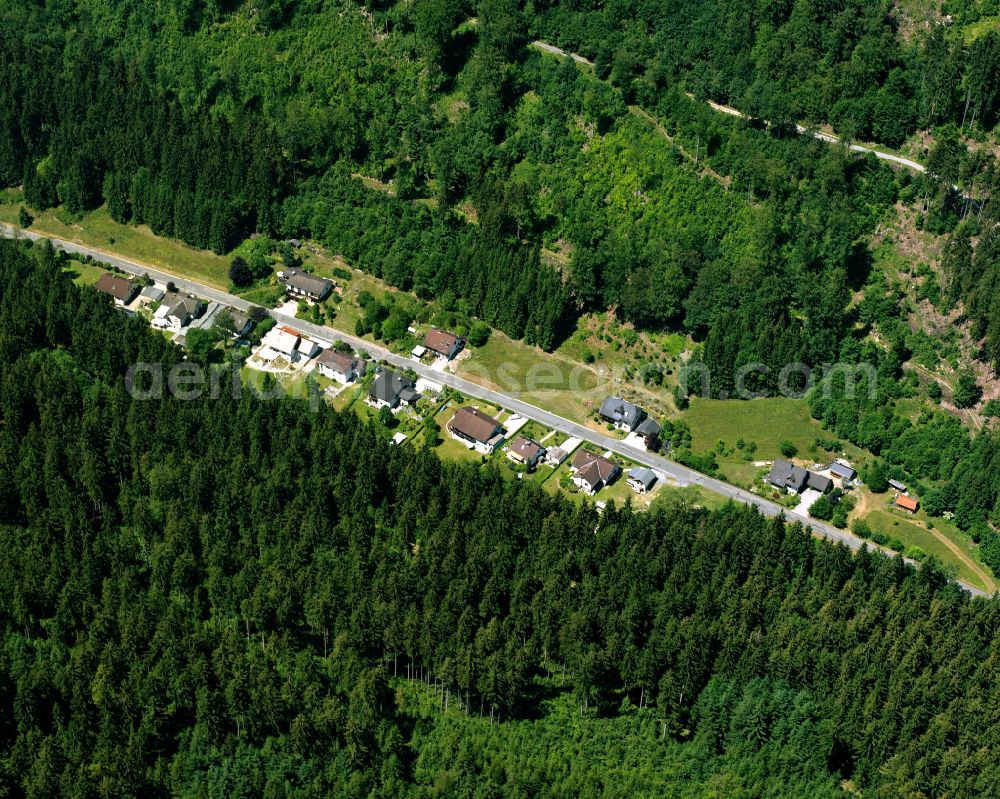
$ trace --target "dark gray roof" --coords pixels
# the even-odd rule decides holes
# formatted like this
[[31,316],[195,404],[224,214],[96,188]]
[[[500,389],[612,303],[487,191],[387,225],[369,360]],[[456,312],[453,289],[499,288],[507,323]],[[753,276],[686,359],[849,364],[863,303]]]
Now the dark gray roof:
[[226,309],[232,318],[234,331],[238,333],[243,331],[251,321],[247,315],[230,308]]
[[658,422],[650,417],[648,417],[635,428],[635,432],[644,436],[659,435],[661,428]]
[[827,477],[812,472],[783,460],[776,460],[767,478],[768,482],[777,487],[788,488],[800,493],[804,488],[808,487],[825,493],[832,488],[832,481]]
[[332,281],[295,269],[289,269],[283,272],[281,279],[285,284],[312,295],[322,297],[332,289],[333,285]]
[[644,467],[635,467],[629,471],[627,476],[629,480],[635,481],[640,483],[648,490],[655,483],[657,478],[655,473],[651,469]]
[[835,475],[844,479],[853,479],[856,474],[855,470],[852,467],[835,462],[829,466],[831,472]]
[[806,470],[787,461],[776,459],[768,476],[768,482],[777,487],[790,488],[798,493],[805,487],[809,474]]
[[832,480],[829,478],[811,471],[807,471],[807,485],[808,487],[825,493],[831,489],[833,485]]
[[171,298],[168,298],[165,302],[170,314],[179,318],[186,316],[194,317],[199,314],[203,306],[203,301],[188,295],[175,295]]
[[384,369],[373,382],[369,390],[369,396],[377,400],[394,405],[400,401],[409,403],[416,400],[420,395],[414,390],[414,384],[407,376],[401,375],[390,370]]
[[644,410],[633,404],[615,396],[609,396],[603,401],[599,412],[602,417],[616,423],[621,423],[633,429],[648,416]]

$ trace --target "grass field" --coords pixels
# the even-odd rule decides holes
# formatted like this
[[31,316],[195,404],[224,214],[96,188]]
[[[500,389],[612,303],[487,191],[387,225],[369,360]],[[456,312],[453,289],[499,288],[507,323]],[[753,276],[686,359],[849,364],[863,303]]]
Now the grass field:
[[817,437],[829,437],[818,423],[811,418],[805,399],[769,398],[753,400],[710,400],[692,396],[690,407],[682,416],[691,429],[694,450],[714,449],[717,441],[722,440],[731,448],[739,438],[757,443],[756,459],[767,460],[781,457],[780,442],[784,440],[790,441],[803,457]]
[[87,264],[74,260],[70,260],[65,264],[64,271],[72,275],[72,279],[79,285],[93,286],[100,277],[107,271],[92,264]]
[[888,509],[879,509],[869,513],[865,518],[872,530],[900,540],[906,547],[916,546],[948,566],[956,567],[960,578],[987,591],[996,589],[996,584],[986,567],[979,564],[972,543],[956,530],[941,529],[941,520],[934,520],[935,528],[961,551],[961,556],[924,526],[925,522],[918,517],[908,518],[901,512]]
[[[156,236],[145,226],[124,225],[114,222],[103,207],[82,215],[78,220],[69,221],[58,211],[32,212],[36,220],[29,230],[37,233],[71,241],[179,274],[223,290],[231,286],[228,278],[229,258],[194,248],[173,239]],[[0,220],[16,225],[20,202],[8,202],[0,205]]]
[[692,486],[681,487],[666,485],[656,492],[652,501],[652,508],[673,503],[682,502],[690,506],[698,506],[713,509],[717,509],[725,506],[729,500],[700,486]]

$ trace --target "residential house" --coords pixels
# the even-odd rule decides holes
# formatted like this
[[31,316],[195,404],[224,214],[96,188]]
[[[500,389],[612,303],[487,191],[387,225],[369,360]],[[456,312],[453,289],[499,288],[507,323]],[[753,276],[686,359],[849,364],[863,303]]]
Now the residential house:
[[828,477],[812,471],[808,471],[807,482],[807,488],[819,491],[824,494],[830,491],[833,487],[833,481]]
[[273,328],[265,334],[261,342],[264,348],[268,348],[277,354],[285,357],[290,361],[294,360],[299,342],[299,337],[296,332],[284,326],[280,326]]
[[916,513],[919,508],[919,502],[916,498],[901,494],[895,498],[895,507],[910,513]]
[[152,324],[156,327],[178,331],[189,324],[193,320],[201,316],[205,309],[205,302],[191,295],[173,293],[167,295],[154,314]]
[[[319,354],[322,348],[317,342],[305,336],[300,333],[298,344],[296,350],[297,354],[302,358],[307,360],[314,357]],[[289,330],[292,332],[297,332]]]
[[800,493],[807,488],[813,489],[825,493],[831,489],[833,484],[831,479],[780,459],[775,461],[766,481],[776,488],[783,488],[792,493]]
[[254,326],[254,321],[247,315],[233,309],[226,309],[232,321],[232,333],[237,338],[242,338],[249,334]]
[[298,269],[291,268],[278,273],[279,280],[284,284],[289,294],[293,296],[300,297],[316,301],[322,301],[330,294],[334,286],[331,280],[319,277]]
[[555,448],[548,449],[545,455],[545,463],[553,468],[557,468],[567,457],[567,452],[560,447],[553,447]]
[[853,480],[856,476],[856,471],[850,465],[840,461],[835,461],[830,464],[829,469],[832,474],[843,482]]
[[658,451],[660,443],[659,436],[661,429],[659,423],[650,417],[648,417],[638,424],[633,432],[643,437],[646,449],[652,451]]
[[96,290],[112,297],[117,307],[123,307],[133,300],[140,289],[140,283],[109,273],[103,273],[94,285]]
[[604,401],[599,410],[600,417],[617,428],[627,432],[633,432],[647,417],[647,413],[641,408],[616,396],[609,396]]
[[635,492],[640,494],[645,493],[651,490],[657,479],[656,475],[651,469],[644,467],[635,467],[628,472],[627,477],[628,484]]
[[451,360],[461,349],[465,341],[455,334],[445,330],[431,327],[426,334],[423,343],[423,347],[437,356],[446,360]]
[[498,421],[477,408],[463,407],[458,409],[452,419],[448,422],[447,427],[452,436],[463,443],[468,447],[484,454],[492,454],[502,443],[504,439],[504,430]]
[[324,350],[316,357],[315,361],[320,374],[343,384],[347,384],[355,380],[363,371],[365,366],[362,360],[349,353],[344,353],[330,348]]
[[394,410],[402,405],[413,405],[421,395],[415,390],[413,381],[407,376],[398,374],[388,369],[383,369],[370,386],[367,400],[370,405],[378,408],[385,407]]
[[617,464],[605,457],[581,448],[574,457],[572,462],[573,482],[582,490],[589,495],[593,495],[603,487],[609,484],[617,477],[621,470]]
[[547,451],[542,445],[535,441],[522,436],[517,436],[512,442],[507,453],[507,457],[514,462],[525,466],[529,468],[533,468],[537,465],[538,461],[546,456]]

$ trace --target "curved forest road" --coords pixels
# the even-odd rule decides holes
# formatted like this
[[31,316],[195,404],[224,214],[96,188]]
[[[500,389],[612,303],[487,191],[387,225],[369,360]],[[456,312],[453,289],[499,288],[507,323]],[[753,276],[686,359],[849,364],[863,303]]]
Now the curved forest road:
[[[539,422],[545,426],[591,443],[641,464],[661,471],[681,486],[696,485],[734,501],[753,506],[767,517],[783,516],[789,521],[798,523],[815,534],[846,546],[856,551],[866,545],[893,558],[896,553],[859,538],[848,532],[791,511],[769,500],[655,454],[640,450],[510,395],[493,390],[450,373],[442,372],[352,335],[271,310],[270,314],[278,323],[287,324],[325,341],[342,341],[359,350],[365,350],[375,359],[402,369],[412,369],[420,376]],[[147,276],[162,283],[173,282],[178,288],[246,312],[252,304],[239,297],[142,263],[76,243],[0,224],[0,237],[25,238],[35,241],[47,239],[57,248],[71,254],[86,255],[137,276]],[[990,596],[985,591],[962,581],[955,582],[974,596]]]
[[[874,154],[877,158],[923,173],[927,170],[922,164],[907,158],[856,144],[849,144],[848,149],[853,152]],[[568,52],[558,47],[540,40],[535,40],[530,45],[541,51],[563,58],[571,58],[578,63],[593,67],[593,62],[579,54]],[[811,135],[815,138],[833,144],[843,144],[842,139],[835,135],[809,129],[796,123],[796,130],[801,134]],[[714,111],[747,120],[747,115],[732,106],[720,104],[708,99],[707,103]],[[648,121],[652,120],[648,114],[642,114]],[[689,92],[688,97],[695,99]]]

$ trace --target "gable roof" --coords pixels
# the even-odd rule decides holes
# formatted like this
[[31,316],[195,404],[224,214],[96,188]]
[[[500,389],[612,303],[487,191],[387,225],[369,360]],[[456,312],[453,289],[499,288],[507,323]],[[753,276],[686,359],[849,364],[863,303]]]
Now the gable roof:
[[330,280],[313,275],[297,269],[288,269],[283,272],[281,279],[282,282],[301,291],[318,296],[322,296],[332,289],[333,284]]
[[155,302],[161,300],[165,294],[164,290],[154,285],[150,285],[141,290],[141,296]]
[[899,495],[895,501],[896,506],[906,510],[913,511],[915,512],[919,507],[919,503],[916,498],[905,495]]
[[829,478],[811,471],[807,471],[807,485],[808,487],[825,493],[831,489],[833,485],[832,480]]
[[545,454],[546,450],[537,442],[522,436],[517,436],[510,445],[510,451],[527,460],[534,460],[538,457]]
[[171,299],[167,299],[164,304],[168,307],[168,313],[179,318],[185,316],[196,316],[202,305],[202,301],[194,297],[185,295],[176,295]]
[[648,417],[635,428],[635,432],[644,436],[657,435],[661,432],[661,428],[658,422],[650,417]]
[[628,472],[627,477],[628,479],[639,483],[644,486],[647,490],[656,482],[657,476],[651,469],[644,467],[635,467]]
[[602,417],[627,426],[634,429],[647,415],[643,409],[616,396],[609,396],[602,403],[599,412]]
[[287,329],[288,328],[274,328],[268,332],[263,341],[268,346],[277,351],[291,356],[295,350],[298,343],[298,336]]
[[580,449],[573,458],[572,465],[577,471],[577,476],[592,486],[596,485],[600,482],[607,482],[618,469],[617,464],[602,456],[584,449]]
[[407,377],[387,369],[383,369],[373,382],[369,390],[369,396],[374,399],[394,405],[398,401],[410,402],[416,393],[413,389],[413,382]]
[[448,425],[449,429],[476,441],[485,443],[495,436],[501,424],[495,419],[476,408],[463,407],[458,409]]
[[331,370],[345,375],[359,370],[360,360],[351,355],[329,348],[323,350],[315,359],[316,363],[325,366]]
[[251,321],[248,316],[234,309],[229,308],[225,309],[229,314],[232,320],[234,331],[238,333],[247,328]]
[[830,472],[843,479],[853,479],[856,474],[855,470],[849,466],[835,461],[830,464]]
[[115,299],[124,302],[128,302],[134,295],[138,287],[137,283],[122,277],[108,273],[103,273],[94,285],[95,289],[111,296]]
[[799,493],[807,483],[809,474],[806,470],[787,461],[778,459],[774,461],[767,479],[773,485],[780,487],[790,488]]
[[423,346],[432,351],[442,355],[450,355],[455,346],[460,340],[457,335],[445,330],[432,327],[427,332],[423,342]]

